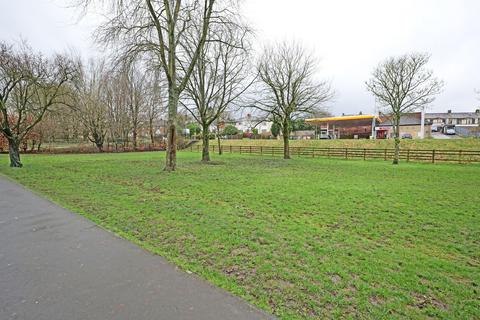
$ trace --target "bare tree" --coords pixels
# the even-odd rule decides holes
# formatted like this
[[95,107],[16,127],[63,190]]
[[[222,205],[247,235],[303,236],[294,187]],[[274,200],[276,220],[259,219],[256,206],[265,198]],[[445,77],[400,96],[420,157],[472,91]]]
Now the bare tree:
[[87,137],[91,142],[95,144],[99,151],[102,152],[109,127],[108,106],[108,93],[109,74],[104,61],[96,62],[91,59],[86,67],[80,60],[77,62],[80,71],[80,75],[77,81],[75,81],[75,92],[73,101],[71,102],[71,106],[78,116],[88,133]]
[[425,54],[413,53],[397,57],[392,57],[379,64],[379,65],[373,72],[372,77],[366,84],[367,88],[375,97],[379,105],[383,108],[383,112],[391,118],[395,137],[395,152],[393,164],[398,164],[400,155],[400,122],[402,115],[425,107],[434,101],[436,95],[440,93],[444,84],[433,75],[433,71],[426,68],[431,55]]
[[155,134],[157,122],[160,120],[160,116],[165,112],[164,101],[164,88],[163,83],[161,80],[159,72],[150,73],[150,77],[147,85],[148,89],[146,95],[147,99],[146,106],[146,117],[148,128],[148,130],[152,146],[154,146],[155,142]]
[[[228,4],[221,6],[217,4],[231,2],[226,0],[133,0],[129,1],[119,0],[103,0],[111,5],[109,21],[99,29],[98,38],[102,43],[117,45],[116,51],[122,60],[135,59],[139,56],[145,56],[151,65],[163,71],[168,85],[168,133],[165,171],[174,171],[176,167],[177,131],[176,122],[180,95],[184,90],[191,75],[204,46],[210,25],[213,19],[221,21],[222,12],[228,9]],[[195,24],[199,21],[192,17],[201,16],[200,24],[201,35],[193,46],[195,48],[192,55],[186,55],[183,51],[181,44],[189,40],[184,37],[192,27],[199,28]],[[79,0],[82,4],[87,5],[96,0]]]
[[[209,146],[211,125],[218,121],[222,114],[238,105],[240,98],[251,85],[253,81],[250,72],[251,47],[249,40],[250,32],[247,27],[232,20],[219,25],[213,25],[208,36],[197,63],[187,85],[184,99],[180,102],[202,128],[203,147],[202,152],[202,161],[206,162],[210,161]],[[186,48],[186,52],[193,54],[192,48]],[[198,33],[193,35],[193,38],[198,37]]]
[[142,75],[135,65],[131,65],[130,68],[123,70],[120,78],[123,85],[123,91],[126,96],[130,126],[131,128],[133,147],[136,151],[138,144],[138,137],[140,128],[143,123],[143,117],[147,101],[145,89],[146,89],[146,74]]
[[67,84],[75,75],[74,64],[64,56],[58,55],[48,59],[39,53],[35,53],[28,45],[11,46],[1,42],[0,47],[0,111],[1,131],[9,143],[10,167],[23,167],[20,160],[19,147],[21,142],[43,118],[45,114],[54,106],[64,102],[68,93]]
[[262,98],[256,103],[256,107],[268,116],[273,121],[279,124],[282,132],[284,145],[284,159],[290,159],[289,138],[292,127],[292,121],[301,116],[315,113],[322,109],[325,103],[333,97],[333,93],[328,83],[323,81],[317,81],[315,77],[317,69],[317,60],[307,53],[300,45],[283,42],[279,44],[266,48],[258,63],[258,73],[260,81],[260,87]]

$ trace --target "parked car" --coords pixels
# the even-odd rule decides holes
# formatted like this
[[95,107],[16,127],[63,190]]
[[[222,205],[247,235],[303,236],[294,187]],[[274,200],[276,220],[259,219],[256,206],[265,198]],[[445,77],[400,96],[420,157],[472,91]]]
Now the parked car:
[[456,133],[455,129],[453,128],[447,128],[445,132],[446,135],[455,135]]
[[439,132],[439,127],[435,125],[434,124],[431,128],[431,131],[434,132]]
[[402,134],[401,138],[404,139],[413,139],[412,135],[408,133],[404,133],[406,134]]

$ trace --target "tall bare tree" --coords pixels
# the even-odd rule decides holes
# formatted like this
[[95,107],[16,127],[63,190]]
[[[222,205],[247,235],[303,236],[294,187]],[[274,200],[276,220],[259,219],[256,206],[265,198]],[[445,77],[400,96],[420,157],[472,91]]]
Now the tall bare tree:
[[[147,57],[150,63],[163,71],[168,85],[168,133],[165,171],[172,171],[176,169],[177,129],[176,124],[179,99],[186,86],[204,46],[210,25],[214,19],[221,23],[222,12],[228,9],[228,3],[232,0],[133,0],[129,1],[119,0],[97,0],[109,3],[111,8],[109,19],[99,30],[98,39],[107,44],[117,45],[116,51],[121,59],[136,59],[139,55]],[[189,40],[185,38],[187,31],[193,27],[198,28],[195,24],[199,21],[193,17],[200,16],[200,24],[201,35],[193,45],[194,49],[193,54],[186,55],[182,48],[181,44]],[[79,0],[82,4],[87,5],[95,0]],[[222,7],[217,3],[226,3]]]
[[44,117],[45,113],[55,106],[64,102],[68,93],[67,84],[75,75],[75,70],[73,62],[64,56],[58,55],[48,58],[39,53],[34,52],[26,43],[18,46],[14,46],[1,42],[0,47],[0,117],[1,125],[0,130],[8,141],[11,167],[23,167],[20,160],[19,147],[22,141]]
[[155,142],[155,136],[156,128],[160,119],[161,115],[165,113],[164,100],[164,86],[161,80],[159,72],[155,70],[155,72],[149,74],[149,80],[147,85],[148,89],[145,115],[148,128],[148,132],[151,140],[151,145],[154,146]]
[[[203,147],[202,152],[202,161],[206,162],[210,161],[209,146],[211,125],[218,121],[222,114],[238,105],[241,97],[253,82],[250,71],[251,47],[249,39],[251,32],[241,22],[232,20],[221,24],[216,24],[211,27],[207,41],[201,52],[200,56],[187,85],[182,104],[202,128]],[[186,52],[193,54],[192,48],[186,48]],[[198,37],[201,32],[197,32],[192,38]]]
[[109,96],[108,86],[110,74],[104,61],[97,62],[92,60],[85,66],[80,60],[76,63],[80,71],[80,75],[75,83],[74,99],[70,104],[84,126],[88,133],[87,137],[91,142],[95,144],[99,151],[102,152],[109,127],[108,106]]
[[325,103],[333,97],[333,93],[328,82],[315,80],[318,64],[316,59],[310,55],[298,44],[284,42],[265,49],[259,61],[257,68],[260,81],[261,99],[256,103],[256,107],[267,115],[270,120],[279,124],[283,136],[284,148],[284,159],[290,159],[289,138],[292,127],[292,121],[301,116],[317,113],[323,108]]
[[143,117],[147,102],[147,92],[144,91],[147,87],[147,79],[145,74],[141,74],[134,64],[129,69],[123,70],[121,77],[123,86],[123,92],[125,93],[127,102],[129,119],[132,136],[133,147],[136,151],[138,144],[138,137],[140,128],[144,121]]
[[431,55],[418,53],[413,53],[397,57],[392,57],[379,64],[372,74],[372,78],[366,83],[367,89],[373,94],[383,111],[392,121],[395,139],[395,151],[393,164],[398,164],[400,156],[400,123],[402,115],[428,106],[442,90],[444,83],[435,77],[432,70],[426,69]]

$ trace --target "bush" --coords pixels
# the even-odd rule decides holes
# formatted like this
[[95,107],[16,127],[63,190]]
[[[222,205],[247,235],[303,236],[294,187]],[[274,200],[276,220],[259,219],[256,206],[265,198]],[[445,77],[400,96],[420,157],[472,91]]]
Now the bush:
[[224,129],[223,131],[223,135],[232,136],[236,135],[240,132],[239,131],[235,126],[231,125],[227,125]]

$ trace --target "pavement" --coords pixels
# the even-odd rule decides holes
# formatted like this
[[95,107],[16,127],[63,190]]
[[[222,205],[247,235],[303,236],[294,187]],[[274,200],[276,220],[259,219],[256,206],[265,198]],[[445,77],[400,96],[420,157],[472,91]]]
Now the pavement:
[[131,243],[103,230],[87,219],[72,213],[32,193],[21,186],[0,176],[0,319],[43,320],[87,320],[130,319],[135,320],[152,319],[157,320],[194,319],[198,320],[207,319],[273,319],[273,317],[253,307],[244,301],[200,279],[194,275],[183,272],[162,258],[151,254]]

